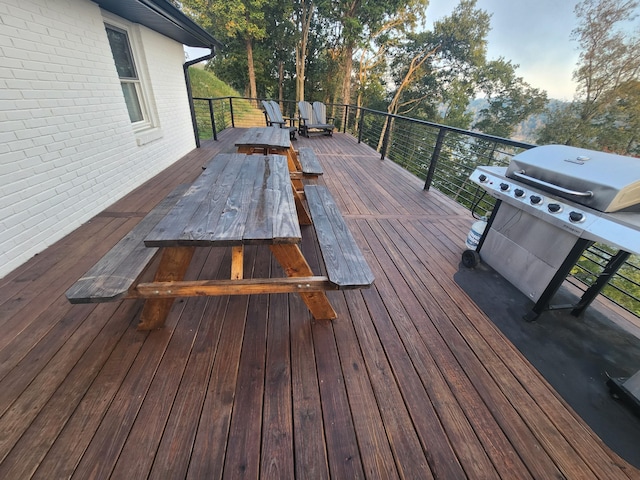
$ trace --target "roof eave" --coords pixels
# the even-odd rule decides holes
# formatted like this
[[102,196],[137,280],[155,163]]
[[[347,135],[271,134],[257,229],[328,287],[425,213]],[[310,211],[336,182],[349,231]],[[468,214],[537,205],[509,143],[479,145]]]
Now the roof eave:
[[211,35],[172,4],[165,0],[93,0],[102,8],[129,21],[143,25],[185,45],[204,48],[222,48],[222,44]]

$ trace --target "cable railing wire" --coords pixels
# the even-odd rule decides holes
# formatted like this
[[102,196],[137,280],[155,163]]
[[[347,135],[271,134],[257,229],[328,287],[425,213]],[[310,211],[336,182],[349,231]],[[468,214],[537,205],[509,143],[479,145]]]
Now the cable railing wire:
[[[393,161],[424,181],[424,189],[435,188],[470,210],[475,218],[489,214],[495,206],[495,199],[468,179],[471,173],[479,165],[507,166],[513,156],[536,145],[484,134],[352,105],[336,104],[327,104],[328,116],[334,116],[334,123],[339,131],[348,133],[380,153],[381,159]],[[237,97],[203,98],[193,98],[198,135],[202,139],[217,139],[217,134],[227,128],[238,127],[265,126],[265,118],[261,108],[261,99]],[[601,293],[636,316],[640,316],[640,285],[636,279],[640,278],[640,258],[632,255],[611,279]],[[569,275],[587,287],[593,283],[615,251],[607,246],[596,244],[587,250]],[[295,101],[286,100],[279,103],[285,117],[296,118],[297,105]]]

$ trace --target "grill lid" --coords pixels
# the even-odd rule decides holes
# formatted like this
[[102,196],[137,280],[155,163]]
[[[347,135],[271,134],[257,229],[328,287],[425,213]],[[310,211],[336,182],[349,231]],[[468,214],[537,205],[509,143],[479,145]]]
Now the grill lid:
[[633,211],[640,211],[640,159],[596,151],[560,145],[549,145],[532,148],[513,157],[507,169],[506,176],[550,192],[566,199],[603,212],[612,212],[624,210]]

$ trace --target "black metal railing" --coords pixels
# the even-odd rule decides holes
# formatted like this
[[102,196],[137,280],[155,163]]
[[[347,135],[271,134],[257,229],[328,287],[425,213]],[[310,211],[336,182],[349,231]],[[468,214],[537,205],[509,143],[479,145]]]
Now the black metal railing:
[[[389,159],[425,181],[425,189],[435,188],[470,210],[476,217],[485,216],[493,209],[496,200],[468,179],[471,173],[478,165],[506,166],[515,155],[536,145],[410,118],[352,105],[328,104],[327,109],[339,131],[350,134],[379,152],[382,159]],[[194,98],[199,139],[217,139],[217,134],[226,128],[258,126],[265,126],[265,119],[260,100],[237,97]],[[611,279],[601,293],[633,314],[640,317],[640,256],[631,256]],[[615,251],[608,246],[597,244],[587,250],[572,271],[572,276],[587,288],[604,269]],[[296,101],[284,101],[280,103],[285,117],[296,117]]]

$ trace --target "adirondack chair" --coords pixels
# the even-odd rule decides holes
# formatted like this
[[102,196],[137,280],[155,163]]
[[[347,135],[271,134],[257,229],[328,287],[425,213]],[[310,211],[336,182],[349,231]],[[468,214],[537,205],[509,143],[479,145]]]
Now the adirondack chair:
[[298,128],[294,125],[295,119],[287,117],[289,125],[287,125],[287,121],[282,115],[279,105],[275,101],[272,100],[268,101],[262,101],[267,126],[277,126],[280,128],[285,128],[289,130],[290,140],[296,140],[295,135]]
[[324,129],[328,135],[332,135],[333,129],[336,127],[333,125],[334,117],[327,118],[326,107],[322,102],[317,101],[312,104],[313,124],[324,125],[328,126]]
[[334,128],[334,126],[325,122],[323,123],[317,123],[315,115],[314,115],[312,106],[309,102],[303,101],[298,102],[299,114],[299,134],[309,137],[311,130],[327,135],[331,135]]

